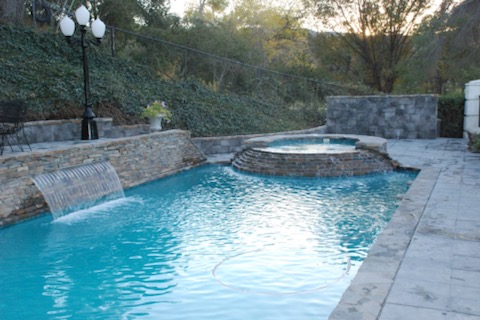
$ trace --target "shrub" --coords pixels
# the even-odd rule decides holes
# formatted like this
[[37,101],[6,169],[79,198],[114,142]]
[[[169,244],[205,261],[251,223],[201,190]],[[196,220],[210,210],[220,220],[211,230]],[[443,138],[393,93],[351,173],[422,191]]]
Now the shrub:
[[141,116],[147,118],[151,118],[155,117],[160,114],[163,115],[164,120],[170,120],[171,118],[171,112],[166,106],[164,101],[160,102],[161,101],[154,101],[149,105],[142,111]]
[[438,117],[441,121],[440,132],[440,137],[460,138],[463,136],[464,107],[464,101],[465,103],[464,95],[460,93],[452,94],[439,97],[438,104]]
[[468,147],[470,151],[475,152],[480,152],[480,134],[476,134],[468,132]]

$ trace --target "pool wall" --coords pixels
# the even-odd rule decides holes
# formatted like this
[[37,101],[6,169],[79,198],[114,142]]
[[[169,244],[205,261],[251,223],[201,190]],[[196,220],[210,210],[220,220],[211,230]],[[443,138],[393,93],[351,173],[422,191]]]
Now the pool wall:
[[192,143],[189,132],[180,130],[170,130],[151,134],[118,139],[104,139],[89,141],[79,141],[54,150],[35,150],[31,152],[13,153],[0,157],[0,226],[8,225],[37,215],[48,210],[44,198],[33,182],[32,177],[36,175],[55,171],[65,168],[98,161],[109,161],[115,169],[124,188],[130,187],[154,180],[203,163],[207,160],[201,150]]
[[245,135],[226,136],[210,137],[196,137],[191,139],[206,155],[223,154],[232,154],[241,151],[244,146],[244,142],[247,140],[258,137],[264,138],[265,137],[271,137],[281,135],[290,136],[288,135],[305,134],[318,134],[325,133],[326,126],[321,126],[303,130],[276,133],[259,134]]

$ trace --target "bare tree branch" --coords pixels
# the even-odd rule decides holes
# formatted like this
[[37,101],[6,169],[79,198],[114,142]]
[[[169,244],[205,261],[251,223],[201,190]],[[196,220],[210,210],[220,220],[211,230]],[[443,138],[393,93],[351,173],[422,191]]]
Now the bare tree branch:
[[328,19],[324,16],[323,19],[362,62],[365,73],[364,82],[379,91],[389,93],[393,91],[394,85],[398,78],[398,67],[400,63],[411,56],[412,47],[411,42],[411,36],[432,0],[318,0],[314,0],[318,13],[324,15],[328,14]]

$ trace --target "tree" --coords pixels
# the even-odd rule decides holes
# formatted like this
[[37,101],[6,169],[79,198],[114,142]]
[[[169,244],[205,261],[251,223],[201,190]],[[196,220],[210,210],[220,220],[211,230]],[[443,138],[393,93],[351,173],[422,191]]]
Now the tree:
[[440,94],[444,93],[445,86],[448,81],[448,65],[444,59],[447,48],[443,44],[448,19],[449,19],[452,2],[451,0],[447,0],[442,2],[437,11],[426,17],[412,37],[414,52],[413,57],[403,64],[402,75],[399,81],[399,86],[403,92],[414,93],[436,93]]
[[216,19],[217,15],[224,13],[224,12],[228,6],[228,0],[199,0],[197,7],[192,7],[186,12],[190,17],[197,22],[211,21]]
[[243,36],[253,43],[256,49],[263,52],[263,56],[259,63],[263,66],[285,72],[289,71],[293,65],[297,65],[299,61],[304,60],[306,53],[309,50],[307,42],[307,31],[302,27],[301,22],[303,14],[299,9],[291,7],[276,7],[257,0],[238,0],[229,14],[224,17],[224,21],[234,27]]
[[480,58],[479,54],[480,46],[480,17],[480,0],[467,0],[455,5],[452,0],[444,0],[436,12],[423,21],[413,38],[415,53],[410,62],[405,67],[403,88],[411,92],[419,88],[424,92],[443,94],[456,90],[461,90],[465,82],[480,78]]
[[443,64],[445,72],[444,77],[446,84],[455,85],[463,87],[464,83],[473,79],[478,79],[480,75],[480,60],[479,56],[480,44],[480,26],[479,28],[480,1],[476,0],[466,0],[452,7],[446,16],[446,22],[440,32],[437,32],[433,37],[433,47],[437,57],[437,66]]
[[318,72],[331,81],[343,83],[358,83],[362,81],[362,73],[360,73],[357,67],[358,64],[355,60],[351,51],[346,48],[343,42],[335,33],[325,32],[313,34],[310,40],[310,46],[312,51],[312,55],[316,57]]
[[132,30],[147,26],[150,27],[157,27],[166,28],[175,22],[175,19],[168,14],[169,7],[166,0],[124,0],[120,1],[116,0],[102,0],[98,2],[98,12],[104,22],[109,25]]
[[142,15],[142,9],[137,0],[126,0],[122,1],[110,0],[102,0],[98,5],[98,13],[102,20],[108,25],[129,29],[134,29],[138,26],[137,21]]
[[363,76],[363,83],[381,92],[391,93],[399,76],[399,65],[412,56],[412,49],[411,36],[425,12],[429,7],[431,0],[313,0],[317,16],[321,17],[326,26],[334,31],[336,35],[352,53],[358,63],[357,68]]
[[24,4],[25,6],[24,0],[0,0],[0,21],[12,24],[19,25],[23,25],[24,11]]

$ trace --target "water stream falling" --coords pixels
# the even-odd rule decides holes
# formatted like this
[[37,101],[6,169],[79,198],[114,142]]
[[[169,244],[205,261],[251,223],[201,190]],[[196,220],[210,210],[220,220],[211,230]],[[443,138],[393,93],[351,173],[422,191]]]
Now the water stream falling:
[[110,163],[104,161],[63,169],[58,171],[44,174],[33,177],[33,181],[42,193],[47,203],[54,218],[55,219],[68,213],[83,209],[108,201],[124,197],[124,192],[119,179],[114,169]]

